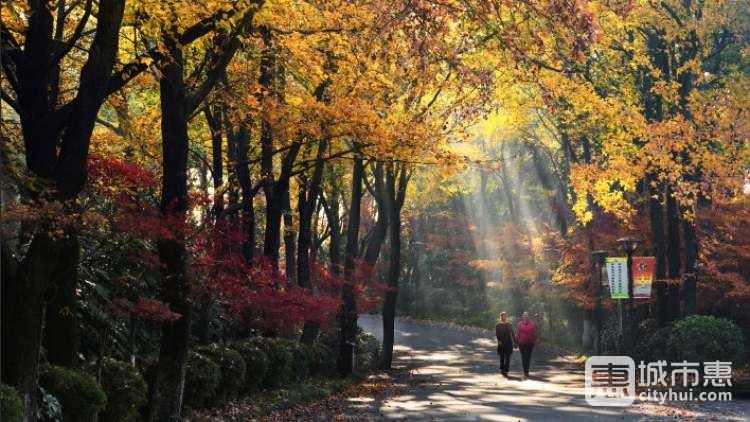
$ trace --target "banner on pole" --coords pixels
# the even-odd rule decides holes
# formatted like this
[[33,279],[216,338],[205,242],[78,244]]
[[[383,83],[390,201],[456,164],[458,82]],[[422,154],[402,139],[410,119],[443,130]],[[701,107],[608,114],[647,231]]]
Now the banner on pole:
[[623,299],[628,298],[628,278],[627,257],[608,257],[605,262],[606,266],[607,275],[609,283],[611,295],[612,299]]
[[633,284],[633,298],[651,298],[651,289],[654,278],[656,261],[655,257],[632,257]]

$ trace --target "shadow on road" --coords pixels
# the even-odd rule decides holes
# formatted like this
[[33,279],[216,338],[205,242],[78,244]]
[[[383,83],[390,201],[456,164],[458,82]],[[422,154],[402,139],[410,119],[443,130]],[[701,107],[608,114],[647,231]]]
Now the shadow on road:
[[[512,355],[510,376],[506,378],[499,373],[499,361],[496,354],[494,338],[465,330],[435,326],[413,321],[397,321],[395,325],[396,365],[412,368],[412,375],[403,384],[403,393],[369,402],[372,420],[403,420],[470,421],[477,420],[500,421],[551,421],[630,420],[664,421],[687,420],[719,420],[744,421],[750,413],[750,402],[736,399],[731,402],[711,402],[637,403],[626,408],[589,406],[584,399],[584,379],[582,367],[571,359],[559,356],[542,346],[536,349],[532,358],[532,375],[530,380],[521,380],[520,354],[516,352]],[[360,316],[359,326],[382,340],[381,316]]]

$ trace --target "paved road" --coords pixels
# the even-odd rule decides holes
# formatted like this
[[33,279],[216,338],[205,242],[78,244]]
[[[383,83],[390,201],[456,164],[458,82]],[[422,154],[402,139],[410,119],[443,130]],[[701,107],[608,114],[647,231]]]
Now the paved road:
[[[521,373],[520,353],[514,352],[512,359],[510,380],[500,376],[494,340],[487,336],[456,329],[432,326],[416,322],[396,321],[395,338],[398,363],[414,368],[417,382],[407,387],[405,392],[376,404],[379,415],[384,419],[456,421],[486,420],[491,421],[535,421],[650,420],[648,407],[612,408],[595,408],[587,405],[584,398],[582,371],[564,360],[538,358],[536,363],[532,357],[532,379],[524,381],[517,375]],[[381,316],[362,315],[358,323],[365,330],[382,339]],[[651,408],[655,417],[664,410]]]

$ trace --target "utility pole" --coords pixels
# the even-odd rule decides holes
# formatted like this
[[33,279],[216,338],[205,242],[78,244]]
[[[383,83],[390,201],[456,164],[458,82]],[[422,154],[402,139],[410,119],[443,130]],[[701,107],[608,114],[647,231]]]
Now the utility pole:
[[633,290],[632,257],[640,242],[640,239],[631,236],[627,236],[616,240],[627,254],[627,279],[628,285],[627,326],[625,346],[629,348],[633,346],[635,341],[636,324],[633,306],[634,305]]
[[593,270],[592,281],[596,284],[595,289],[595,315],[596,327],[595,350],[595,355],[600,355],[601,353],[602,310],[602,297],[601,293],[602,287],[602,270],[605,260],[609,253],[607,250],[595,250],[590,253],[592,264],[591,266]]

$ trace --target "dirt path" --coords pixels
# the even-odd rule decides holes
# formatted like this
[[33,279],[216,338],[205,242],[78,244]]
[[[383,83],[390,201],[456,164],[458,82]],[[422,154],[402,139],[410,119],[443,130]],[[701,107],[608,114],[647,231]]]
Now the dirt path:
[[[386,399],[349,398],[351,404],[362,418],[373,420],[383,419],[457,421],[487,420],[492,421],[520,421],[657,420],[680,420],[687,418],[704,420],[745,420],[750,413],[750,402],[744,401],[700,407],[693,406],[691,411],[685,411],[685,406],[666,406],[642,405],[625,408],[599,408],[589,406],[584,400],[583,375],[580,366],[565,360],[552,358],[543,350],[537,350],[532,358],[532,379],[524,381],[520,379],[520,354],[515,352],[512,358],[510,379],[501,377],[493,339],[487,335],[409,321],[397,321],[395,335],[398,365],[405,365],[413,369],[411,378],[401,391]],[[380,339],[382,335],[380,316],[363,315],[359,320],[360,326]]]

